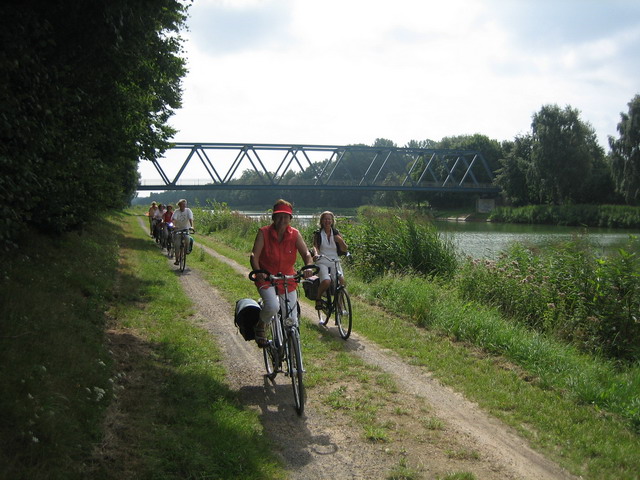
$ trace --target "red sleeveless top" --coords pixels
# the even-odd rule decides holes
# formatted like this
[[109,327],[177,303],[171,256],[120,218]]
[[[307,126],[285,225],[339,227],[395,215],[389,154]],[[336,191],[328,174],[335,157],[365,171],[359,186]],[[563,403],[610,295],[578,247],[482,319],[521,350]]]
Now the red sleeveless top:
[[[293,275],[295,272],[294,267],[297,253],[296,242],[299,234],[298,230],[288,225],[281,242],[278,241],[278,233],[272,224],[259,228],[263,235],[264,245],[262,251],[258,260],[260,268],[266,270],[272,274],[276,274],[281,273],[287,275]],[[288,291],[291,292],[295,290],[297,286],[296,282],[290,281],[288,285]],[[283,282],[279,282],[277,289],[278,294],[284,294]],[[261,288],[271,285],[267,282],[261,282],[257,288]]]

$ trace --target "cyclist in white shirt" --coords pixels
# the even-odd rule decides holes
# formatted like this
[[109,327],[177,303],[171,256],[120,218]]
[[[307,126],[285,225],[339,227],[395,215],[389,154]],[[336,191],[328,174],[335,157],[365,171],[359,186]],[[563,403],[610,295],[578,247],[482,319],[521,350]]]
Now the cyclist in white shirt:
[[[326,211],[321,214],[319,223],[321,228],[314,233],[313,240],[315,252],[314,258],[316,265],[320,268],[319,272],[320,284],[318,290],[316,304],[316,309],[320,310],[324,308],[322,296],[329,287],[331,283],[331,278],[329,272],[329,267],[333,267],[334,263],[329,259],[337,259],[339,255],[343,255],[347,253],[348,248],[343,238],[337,229],[335,229],[335,216],[331,211]],[[340,284],[345,285],[343,272],[339,262],[337,266],[339,270],[333,274],[337,274]]]
[[174,264],[179,265],[181,258],[179,249],[177,249],[179,238],[177,238],[177,232],[184,229],[193,228],[193,212],[187,206],[187,199],[180,199],[178,203],[178,209],[173,213],[172,220],[174,225],[173,244],[176,249],[176,258]]

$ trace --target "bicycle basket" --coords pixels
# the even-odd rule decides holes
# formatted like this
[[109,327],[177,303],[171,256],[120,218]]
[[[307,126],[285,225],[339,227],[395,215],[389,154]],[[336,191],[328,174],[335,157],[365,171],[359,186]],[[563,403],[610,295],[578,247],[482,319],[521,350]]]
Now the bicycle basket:
[[255,338],[254,328],[258,321],[261,309],[260,305],[255,300],[248,298],[237,300],[236,305],[234,319],[234,323],[245,340],[249,341]]
[[314,275],[302,281],[303,290],[304,290],[306,298],[313,300],[317,300],[317,294],[319,287],[320,281],[318,276]]

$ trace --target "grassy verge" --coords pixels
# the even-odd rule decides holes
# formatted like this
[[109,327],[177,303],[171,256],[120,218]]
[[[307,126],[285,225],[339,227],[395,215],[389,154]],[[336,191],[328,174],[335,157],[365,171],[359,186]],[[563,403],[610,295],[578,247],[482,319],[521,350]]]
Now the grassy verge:
[[[80,478],[83,468],[83,460],[89,457],[93,443],[99,440],[101,419],[111,398],[111,361],[104,343],[104,312],[111,299],[111,290],[117,267],[117,239],[121,232],[113,225],[108,230],[94,224],[81,236],[75,234],[51,239],[32,233],[20,241],[20,249],[3,257],[3,274],[0,280],[0,386],[0,412],[0,478]],[[98,264],[101,268],[86,268]]]
[[283,478],[280,466],[272,454],[255,413],[243,410],[225,385],[218,352],[210,337],[189,322],[190,306],[171,270],[139,226],[136,217],[121,214],[89,228],[82,236],[72,235],[53,240],[33,234],[23,241],[20,251],[6,261],[2,284],[0,346],[0,407],[3,413],[0,425],[0,477],[16,479],[72,478]]
[[[380,344],[401,354],[416,364],[425,366],[444,382],[463,392],[466,397],[477,402],[484,408],[514,427],[536,447],[567,468],[588,478],[609,479],[634,478],[640,466],[640,452],[637,447],[638,435],[624,421],[589,404],[576,401],[576,391],[593,388],[602,380],[601,370],[586,357],[573,352],[571,348],[549,342],[541,336],[503,321],[495,311],[471,303],[458,300],[453,293],[430,282],[417,282],[413,279],[389,277],[373,284],[364,284],[351,279],[351,292],[372,302],[383,302],[396,312],[403,311],[405,319],[380,319],[367,311],[372,308],[360,302],[354,307],[362,312],[363,322],[357,321],[357,330]],[[513,360],[492,353],[493,341],[512,346]]]
[[281,478],[280,467],[271,453],[256,415],[240,407],[234,395],[224,383],[224,373],[220,364],[220,354],[211,337],[205,331],[194,326],[190,318],[190,303],[179,286],[178,278],[172,270],[167,268],[167,261],[150,242],[138,224],[136,216],[128,218],[128,235],[123,241],[124,261],[119,291],[122,295],[112,312],[117,323],[136,332],[150,347],[153,353],[145,360],[144,369],[151,378],[155,390],[140,402],[139,398],[133,400],[142,404],[144,410],[136,413],[135,420],[140,452],[144,452],[141,476],[147,478]]
[[[419,282],[406,277],[388,277],[366,285],[349,275],[351,292],[354,296],[354,330],[404,356],[413,363],[427,367],[443,382],[457,389],[489,411],[514,427],[536,447],[570,470],[587,478],[608,479],[634,479],[640,469],[640,453],[637,433],[615,416],[576,399],[571,389],[593,388],[602,379],[599,370],[587,363],[586,357],[571,353],[573,349],[559,345],[549,345],[539,336],[502,322],[496,312],[472,303],[458,300],[451,291],[432,282]],[[519,353],[535,363],[519,366],[514,362],[523,360],[515,356],[511,359],[492,353],[491,343],[500,341],[521,349]],[[248,253],[235,251],[217,241],[202,237],[200,241],[216,248],[226,255],[246,265]],[[392,313],[373,306],[381,298]],[[479,348],[466,343],[479,339],[487,341]],[[620,388],[634,383],[619,375]],[[555,354],[546,359],[548,353]]]

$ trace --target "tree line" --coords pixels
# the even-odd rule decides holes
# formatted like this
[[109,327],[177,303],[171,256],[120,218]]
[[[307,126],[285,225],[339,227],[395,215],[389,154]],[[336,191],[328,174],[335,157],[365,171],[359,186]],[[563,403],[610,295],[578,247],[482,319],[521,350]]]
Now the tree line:
[[55,233],[78,228],[101,212],[128,205],[134,195],[138,181],[137,167],[139,159],[153,159],[163,153],[175,132],[166,122],[181,102],[181,79],[186,71],[180,32],[186,21],[186,7],[176,0],[120,0],[98,1],[64,0],[11,0],[0,5],[0,113],[0,166],[0,207],[5,226],[0,232],[0,243],[6,250],[30,224],[43,231]]

